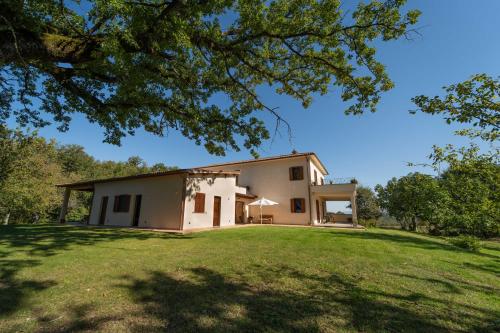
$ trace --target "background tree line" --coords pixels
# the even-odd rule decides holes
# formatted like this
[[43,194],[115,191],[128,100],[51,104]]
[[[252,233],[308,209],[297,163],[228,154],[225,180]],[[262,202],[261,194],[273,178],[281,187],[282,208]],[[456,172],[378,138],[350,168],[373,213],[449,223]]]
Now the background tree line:
[[[62,196],[61,190],[55,187],[54,184],[83,180],[104,178],[175,169],[160,163],[150,166],[138,156],[130,157],[126,162],[104,161],[97,160],[85,152],[83,147],[76,145],[62,145],[53,140],[48,141],[35,133],[28,133],[18,130],[12,130],[0,125],[0,215],[4,223],[31,223],[55,221],[61,204]],[[75,192],[71,197],[68,215],[68,220],[82,220],[88,215],[90,205],[91,193]]]
[[432,234],[449,236],[464,235],[471,235],[479,237],[494,237],[500,235],[500,169],[498,152],[480,154],[478,146],[472,145],[468,147],[457,149],[450,146],[444,148],[434,147],[434,152],[431,156],[432,163],[429,165],[437,171],[445,165],[445,169],[436,176],[415,172],[399,178],[392,178],[385,186],[377,185],[374,192],[369,188],[363,187],[359,188],[357,196],[358,216],[362,223],[367,224],[379,218],[383,212],[393,217],[400,225],[405,230],[428,232]]

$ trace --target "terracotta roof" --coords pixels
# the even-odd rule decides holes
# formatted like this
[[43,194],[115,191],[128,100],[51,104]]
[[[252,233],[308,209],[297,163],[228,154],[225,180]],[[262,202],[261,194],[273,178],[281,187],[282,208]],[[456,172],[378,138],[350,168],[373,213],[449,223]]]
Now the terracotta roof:
[[158,177],[179,174],[204,174],[227,175],[238,175],[240,171],[210,171],[205,169],[221,166],[225,166],[251,163],[269,161],[292,158],[308,156],[312,156],[323,170],[325,174],[329,174],[327,170],[314,152],[306,152],[304,153],[300,153],[281,155],[269,157],[246,160],[208,165],[189,169],[181,169],[169,171],[148,173],[129,176],[115,177],[93,180],[62,184],[57,184],[58,187],[65,187],[77,189],[92,189],[94,184],[137,179],[154,177]]
[[236,193],[236,197],[238,198],[253,199],[257,198],[257,196],[249,193],[245,194],[241,193]]
[[97,183],[102,183],[120,181],[137,179],[166,176],[179,174],[200,175],[237,175],[241,173],[238,171],[211,171],[200,169],[179,169],[177,170],[165,171],[133,175],[129,176],[114,177],[102,179],[84,181],[74,182],[75,183],[58,184],[55,186],[60,187],[76,188],[75,189],[94,187],[92,186]]
[[295,153],[283,155],[253,159],[237,161],[233,162],[221,163],[213,164],[202,166],[197,167],[197,169],[214,168],[212,167],[226,166],[251,163],[269,161],[299,157],[308,156],[313,156],[316,160],[325,173],[328,174],[328,172],[326,168],[314,152],[306,152],[304,153]]

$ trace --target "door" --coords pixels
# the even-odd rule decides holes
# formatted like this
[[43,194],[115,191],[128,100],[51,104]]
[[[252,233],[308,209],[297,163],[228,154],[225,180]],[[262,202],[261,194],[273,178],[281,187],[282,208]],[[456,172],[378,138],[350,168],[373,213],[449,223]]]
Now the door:
[[318,222],[321,222],[320,207],[319,200],[316,200],[316,213]]
[[100,225],[104,225],[106,218],[106,214],[108,201],[108,197],[107,196],[103,196],[101,200],[101,208],[99,220],[98,224]]
[[213,218],[213,226],[215,227],[219,227],[220,225],[220,221],[221,215],[220,217],[221,209],[221,197],[219,196],[214,196]]
[[134,213],[133,217],[132,226],[137,226],[139,225],[140,211],[141,207],[142,195],[136,195],[135,198]]
[[235,212],[235,223],[239,224],[243,224],[244,222],[244,203],[241,201],[236,201]]

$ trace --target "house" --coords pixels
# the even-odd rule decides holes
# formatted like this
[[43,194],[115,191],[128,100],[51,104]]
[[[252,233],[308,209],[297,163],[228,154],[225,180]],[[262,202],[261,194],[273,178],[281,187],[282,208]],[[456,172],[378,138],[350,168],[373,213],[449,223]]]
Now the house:
[[[270,223],[277,224],[310,225],[318,224],[326,221],[326,202],[331,200],[350,201],[352,206],[352,212],[347,221],[357,224],[355,199],[356,193],[356,181],[340,183],[325,180],[328,171],[315,153],[293,153],[293,154],[211,165],[165,172],[160,172],[58,185],[65,188],[63,204],[60,215],[60,221],[64,223],[71,191],[89,191],[93,193],[92,204],[88,224],[97,225],[131,226],[177,230],[186,230],[200,228],[227,226],[243,223]],[[262,197],[275,201],[278,205],[263,207],[263,218],[261,221],[259,208],[248,204]]]

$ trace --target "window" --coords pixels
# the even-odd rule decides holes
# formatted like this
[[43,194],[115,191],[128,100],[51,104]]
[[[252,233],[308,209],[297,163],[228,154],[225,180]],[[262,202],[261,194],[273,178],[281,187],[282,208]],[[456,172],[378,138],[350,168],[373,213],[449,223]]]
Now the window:
[[289,170],[290,181],[291,180],[302,180],[303,178],[303,168],[302,166],[298,166],[296,167],[291,167]]
[[318,185],[318,177],[317,172],[318,171],[314,170],[314,185]]
[[114,204],[113,211],[116,212],[127,212],[129,211],[130,203],[130,195],[119,195],[114,197]]
[[324,179],[325,178],[321,177],[321,185],[324,185]]
[[204,213],[205,211],[205,193],[201,193],[199,192],[195,194],[195,202],[194,213]]
[[303,198],[294,198],[292,199],[291,200],[291,212],[294,213],[305,213],[305,199]]

